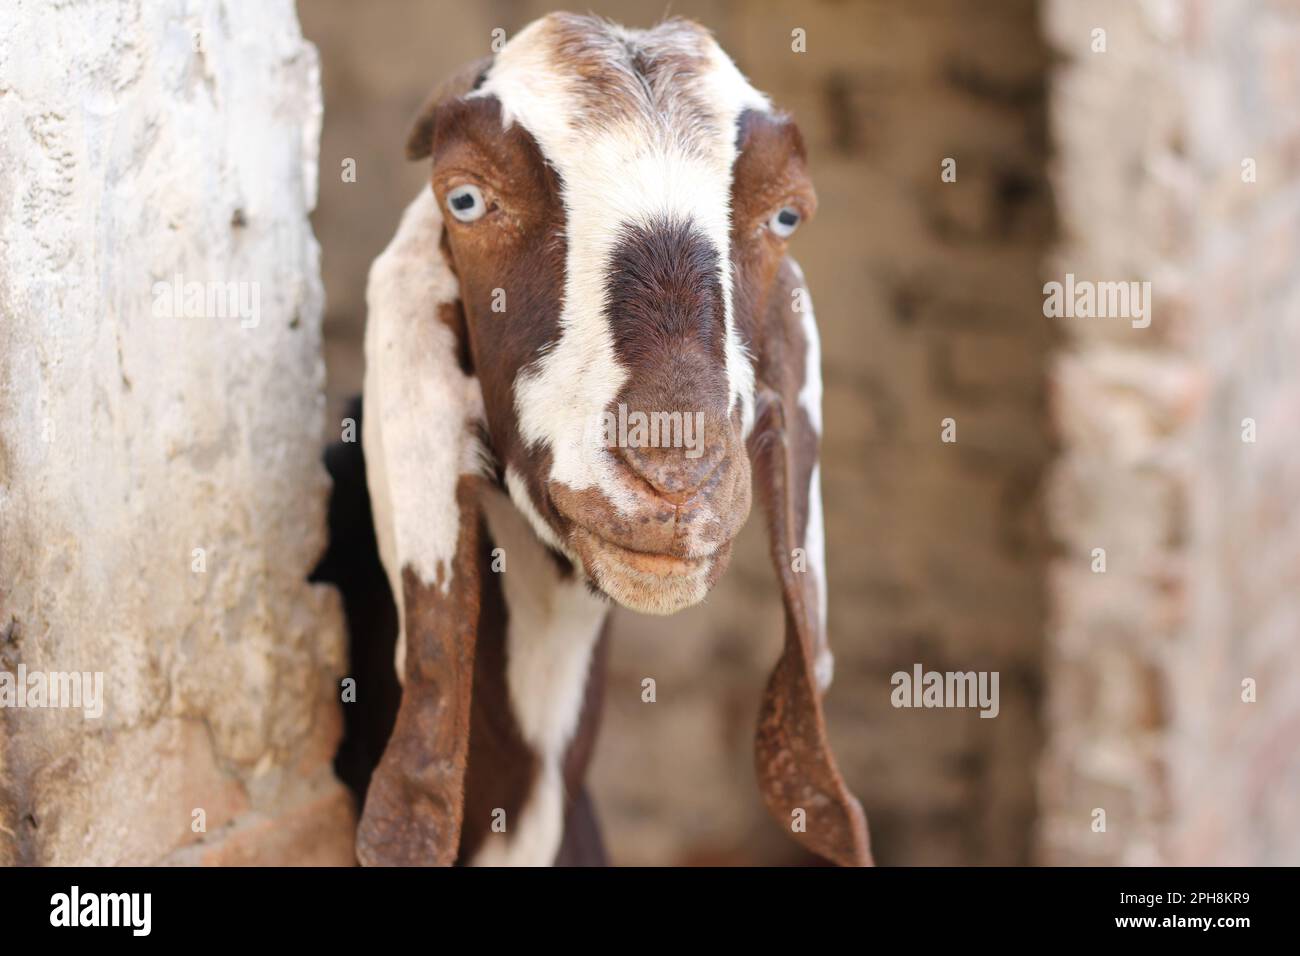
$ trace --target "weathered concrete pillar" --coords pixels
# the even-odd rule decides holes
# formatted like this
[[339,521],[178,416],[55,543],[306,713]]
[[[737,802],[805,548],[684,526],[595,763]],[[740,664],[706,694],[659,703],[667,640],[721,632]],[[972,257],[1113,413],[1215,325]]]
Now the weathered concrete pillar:
[[353,809],[330,767],[340,728],[337,681],[344,667],[341,619],[334,592],[305,582],[323,544],[327,480],[318,460],[324,422],[319,252],[307,217],[315,202],[320,99],[316,51],[303,40],[291,1],[47,3],[11,0],[0,20],[0,704],[0,863],[350,863]]

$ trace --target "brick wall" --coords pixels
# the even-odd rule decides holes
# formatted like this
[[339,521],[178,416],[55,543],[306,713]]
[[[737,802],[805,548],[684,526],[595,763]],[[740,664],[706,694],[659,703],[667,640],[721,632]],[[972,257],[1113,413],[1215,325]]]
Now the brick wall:
[[[1110,319],[1063,319],[1065,346],[1053,365],[1051,391],[1063,451],[1050,480],[1051,524],[1061,548],[1051,570],[1053,609],[1046,677],[1050,692],[1040,848],[1046,862],[1296,863],[1300,856],[1300,668],[1295,660],[1300,623],[1300,454],[1296,447],[1300,328],[1300,4],[1279,2],[1075,3],[1053,0],[1043,5],[1046,32],[1061,61],[1051,76],[1054,177],[1062,237],[1046,269],[1049,280],[1069,272],[1099,280],[1149,280],[1154,301],[1150,328]],[[1106,549],[1106,572],[1094,572],[1094,548]],[[1095,28],[1106,30],[1106,52],[1093,52]],[[1255,702],[1242,700],[1245,680],[1256,681]],[[1093,828],[1097,809],[1105,810],[1105,833]]]

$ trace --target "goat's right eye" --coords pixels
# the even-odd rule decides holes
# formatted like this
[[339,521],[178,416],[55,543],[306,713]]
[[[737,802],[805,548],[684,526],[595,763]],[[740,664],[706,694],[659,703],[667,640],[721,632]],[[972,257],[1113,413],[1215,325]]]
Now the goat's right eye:
[[449,212],[458,220],[462,222],[472,222],[482,217],[487,210],[485,199],[477,186],[470,184],[464,184],[454,188],[447,193],[446,202]]
[[777,211],[768,222],[768,227],[773,233],[782,238],[787,238],[792,235],[800,223],[801,217],[799,211],[789,206],[786,206]]

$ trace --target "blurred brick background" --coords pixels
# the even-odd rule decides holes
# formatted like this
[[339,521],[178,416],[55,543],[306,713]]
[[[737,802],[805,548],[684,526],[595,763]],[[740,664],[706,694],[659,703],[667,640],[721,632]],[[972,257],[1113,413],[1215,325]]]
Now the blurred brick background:
[[[831,633],[838,669],[825,706],[841,767],[868,810],[878,862],[886,864],[1006,864],[1037,862],[1298,862],[1299,571],[1296,430],[1300,287],[1295,270],[1300,173],[1300,14],[1297,3],[898,0],[672,3],[670,12],[705,22],[751,80],[797,116],[808,143],[822,211],[792,246],[809,279],[821,328],[826,391],[824,459]],[[706,605],[665,620],[618,614],[606,716],[594,769],[597,804],[616,863],[799,863],[798,850],[760,806],[750,750],[759,693],[780,646],[780,609],[757,515],[744,534],[731,570]],[[493,27],[512,34],[551,4],[300,0],[303,31],[321,50],[325,107],[316,231],[323,248],[331,421],[361,385],[364,275],[427,171],[401,159],[406,125],[430,88],[455,67],[487,52]],[[1132,331],[1125,320],[1045,320],[1041,283],[1066,272],[1101,280],[1150,279],[1156,288],[1153,327]],[[919,663],[928,669],[999,671],[1002,712],[894,710],[889,675]],[[654,24],[664,2],[581,4],[633,27]],[[1259,680],[1259,703],[1239,701],[1244,677]],[[1108,573],[1090,572],[1092,548],[1107,547]],[[658,703],[640,703],[640,680],[657,679]],[[1240,160],[1255,157],[1260,181],[1241,183]],[[1241,443],[1240,420],[1258,421],[1258,443]],[[957,443],[939,441],[943,418],[957,420]],[[1107,29],[1108,51],[1092,53],[1092,28]],[[807,30],[807,53],[791,52],[793,28]],[[957,182],[940,182],[944,158],[957,159]],[[341,182],[340,164],[355,159],[357,182]],[[1107,832],[1091,830],[1096,807],[1107,809]]]
[[[1041,844],[1046,862],[1296,865],[1300,858],[1300,460],[1300,378],[1300,4],[1289,2],[1098,3],[1087,6],[1056,0],[1044,5],[1045,32],[1061,59],[1052,84],[1053,173],[1062,232],[1049,274],[1153,281],[1154,319],[1150,329],[1133,329],[1127,321],[1064,319],[1065,347],[1053,363],[1053,396],[1063,452],[1050,481],[1051,520],[1063,546],[1051,569],[1053,612],[1046,680],[1050,693]],[[1107,53],[1091,52],[1090,30],[1107,29]],[[1106,548],[1107,573],[1091,572],[1093,548]],[[1108,814],[1104,835],[1089,826],[1098,807]],[[1257,682],[1257,702],[1241,700],[1246,679]],[[1243,419],[1255,421],[1256,442],[1243,442]],[[1254,161],[1255,182],[1242,181],[1246,160]]]

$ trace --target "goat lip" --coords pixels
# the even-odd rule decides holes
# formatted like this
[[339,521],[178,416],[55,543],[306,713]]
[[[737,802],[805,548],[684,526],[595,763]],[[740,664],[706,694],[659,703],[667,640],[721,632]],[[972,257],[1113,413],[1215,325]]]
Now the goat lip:
[[574,533],[586,547],[579,549],[587,551],[597,560],[610,562],[635,572],[659,578],[676,578],[697,576],[707,571],[712,563],[714,554],[686,558],[660,553],[653,553],[636,551],[617,544],[585,528],[577,528]]

